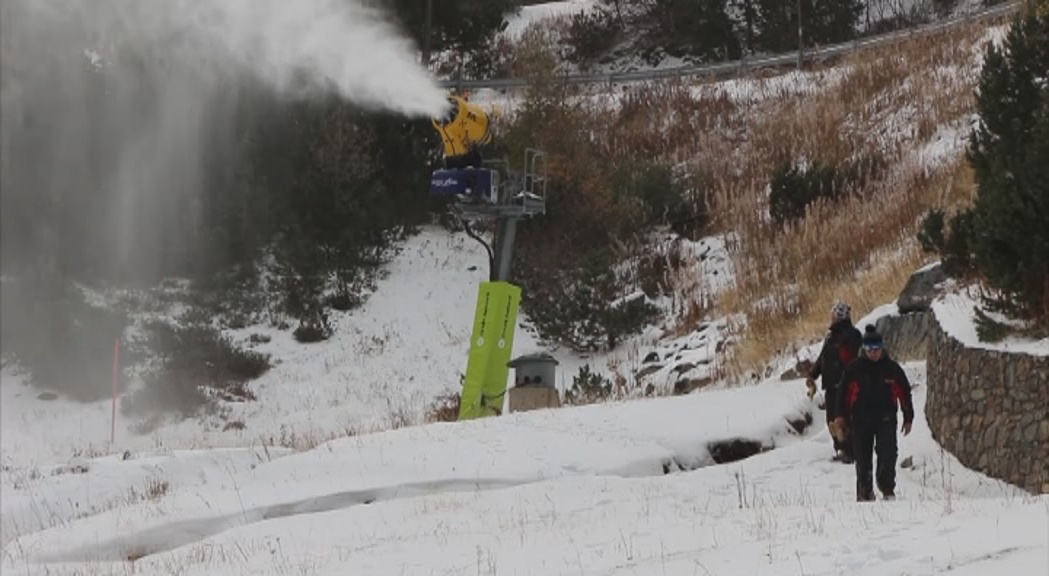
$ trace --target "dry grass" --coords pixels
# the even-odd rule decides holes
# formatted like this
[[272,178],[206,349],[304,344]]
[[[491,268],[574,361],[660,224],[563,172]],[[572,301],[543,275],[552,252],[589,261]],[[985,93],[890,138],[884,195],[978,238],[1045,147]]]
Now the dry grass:
[[442,422],[457,422],[460,409],[461,397],[461,393],[446,393],[436,398],[427,411],[425,419],[427,423]]
[[[736,375],[756,368],[791,344],[823,334],[827,307],[837,298],[845,298],[860,315],[880,303],[894,300],[907,278],[923,258],[915,238],[922,215],[932,207],[953,208],[972,199],[972,177],[957,146],[932,163],[916,153],[944,128],[962,128],[974,108],[974,91],[978,72],[975,47],[986,32],[976,27],[910,42],[887,52],[857,55],[844,63],[845,76],[837,83],[815,94],[770,100],[752,122],[746,156],[757,159],[746,173],[767,176],[738,180],[735,186],[719,190],[720,224],[739,233],[739,244],[733,257],[737,286],[718,303],[721,314],[745,316],[741,342],[730,361]],[[859,153],[882,160],[889,170],[866,183],[844,201],[812,205],[806,219],[784,228],[775,227],[766,220],[766,179],[776,162],[804,159],[839,162]]]
[[[607,168],[621,158],[640,157],[670,163],[701,186],[711,207],[715,230],[735,232],[732,253],[736,287],[715,303],[718,316],[743,318],[728,366],[735,376],[758,368],[774,354],[824,333],[827,309],[835,298],[847,298],[859,315],[877,304],[894,300],[910,273],[924,260],[915,237],[922,217],[932,207],[952,210],[972,200],[972,176],[964,162],[957,134],[967,134],[969,117],[975,110],[975,90],[984,43],[988,38],[987,24],[974,24],[844,58],[832,68],[778,77],[741,79],[734,85],[669,81],[626,90],[616,101],[559,92],[560,113],[575,120],[567,124],[550,115],[550,129],[536,134],[537,145],[551,148],[552,175],[574,193],[571,201],[585,204],[613,223],[622,215],[608,196]],[[768,183],[772,172],[790,162],[817,161],[831,165],[862,158],[872,160],[883,169],[873,172],[844,199],[832,204],[814,204],[805,218],[785,228],[773,225],[768,216]],[[710,302],[681,302],[681,323],[691,324]],[[590,153],[580,155],[574,126],[585,125]]]

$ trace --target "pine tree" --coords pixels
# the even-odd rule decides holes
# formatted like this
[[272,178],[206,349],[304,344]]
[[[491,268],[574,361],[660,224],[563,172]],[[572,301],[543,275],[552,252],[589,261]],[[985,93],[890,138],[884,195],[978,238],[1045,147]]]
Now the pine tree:
[[806,46],[824,45],[847,41],[855,37],[856,26],[863,11],[863,3],[859,0],[811,0],[803,3],[802,23],[803,27],[803,38]]
[[980,120],[970,136],[968,156],[976,175],[978,194],[973,210],[972,249],[977,270],[1003,295],[989,302],[996,308],[1049,322],[1049,163],[1049,89],[1046,84],[1049,77],[1049,14],[1028,12],[1012,25],[1003,48],[989,46],[980,80],[977,100]]
[[739,41],[735,34],[733,24],[727,12],[727,0],[653,0],[649,8],[649,14],[655,25],[653,34],[657,43],[662,44],[667,53],[673,56],[682,56],[686,55],[699,56],[714,60],[721,60],[739,57],[741,53]]
[[[421,49],[426,43],[425,36],[429,33],[431,50],[435,52],[448,49],[467,53],[488,49],[487,40],[505,24],[505,17],[515,11],[522,3],[518,0],[382,0],[390,11],[399,21],[403,31],[412,37]],[[427,1],[431,2],[432,18],[430,31],[426,30]]]
[[[803,44],[808,47],[845,41],[855,37],[856,26],[863,11],[863,3],[859,0],[800,0],[800,13]],[[777,52],[798,48],[799,2],[792,0],[756,0],[754,7],[757,32],[753,49],[758,51]]]

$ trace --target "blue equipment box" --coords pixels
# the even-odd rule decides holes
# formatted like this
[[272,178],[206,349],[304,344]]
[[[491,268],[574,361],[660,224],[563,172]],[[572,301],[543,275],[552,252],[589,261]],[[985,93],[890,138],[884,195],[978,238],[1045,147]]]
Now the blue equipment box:
[[440,169],[433,172],[431,182],[431,195],[436,196],[463,195],[492,202],[493,178],[492,169],[474,168],[454,169]]

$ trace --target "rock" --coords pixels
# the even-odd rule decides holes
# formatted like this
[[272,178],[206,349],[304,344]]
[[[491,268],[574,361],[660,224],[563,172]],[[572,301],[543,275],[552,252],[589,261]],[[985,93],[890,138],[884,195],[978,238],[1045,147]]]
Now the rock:
[[53,401],[58,399],[57,393],[49,392],[43,392],[38,394],[36,398],[43,401]]
[[673,372],[677,374],[683,374],[690,371],[696,367],[696,363],[687,362],[683,362],[673,367]]
[[900,466],[901,468],[910,469],[914,468],[913,457],[909,456],[901,460]]
[[810,373],[813,362],[807,359],[805,360],[801,360],[796,363],[794,367],[781,374],[780,379],[782,381],[806,378],[809,373]]
[[901,315],[885,316],[878,319],[875,324],[878,331],[884,335],[887,347],[894,358],[900,361],[925,359],[931,334],[935,321],[932,312],[918,312]]
[[793,430],[799,434],[803,433],[813,422],[813,417],[811,413],[805,412],[805,416],[786,420]]
[[673,395],[683,395],[688,394],[698,389],[709,385],[713,383],[713,379],[709,377],[702,378],[693,378],[683,379],[675,382],[673,389]]
[[1034,442],[1037,436],[1037,424],[1031,422],[1026,430],[1024,434],[1024,440],[1027,442]]
[[652,364],[654,365],[645,366],[635,374],[635,379],[640,380],[662,369],[664,366],[657,364]]
[[708,450],[712,458],[717,464],[721,464],[739,461],[764,451],[762,443],[757,441],[744,439],[735,439],[731,440],[716,442],[708,445]]
[[660,355],[654,351],[647,354],[644,359],[642,363],[656,362],[660,361]]
[[930,310],[931,303],[938,296],[940,291],[937,285],[948,279],[943,269],[942,264],[938,263],[932,266],[927,267],[912,274],[897,300],[897,304],[900,314]]

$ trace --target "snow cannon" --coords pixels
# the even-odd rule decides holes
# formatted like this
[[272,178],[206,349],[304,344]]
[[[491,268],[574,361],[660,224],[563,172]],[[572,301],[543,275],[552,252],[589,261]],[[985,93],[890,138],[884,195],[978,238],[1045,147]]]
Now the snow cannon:
[[466,203],[486,203],[493,204],[498,202],[499,173],[493,169],[484,167],[480,147],[492,142],[489,116],[480,106],[469,102],[462,96],[451,95],[447,98],[449,105],[443,116],[432,118],[432,124],[442,138],[444,157],[444,168],[433,172],[430,189],[431,195],[440,197],[451,196]]

